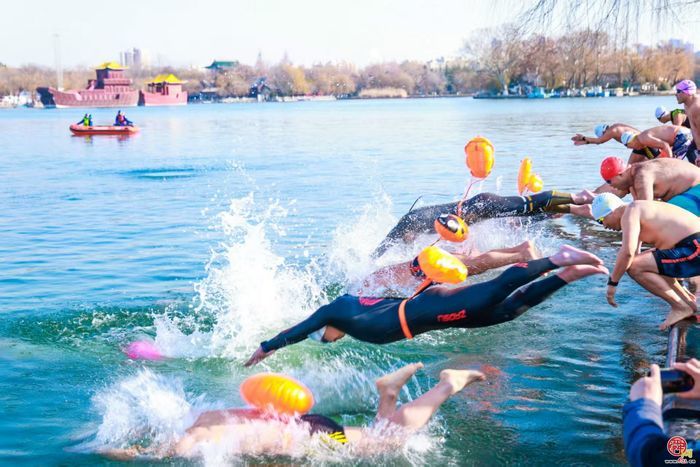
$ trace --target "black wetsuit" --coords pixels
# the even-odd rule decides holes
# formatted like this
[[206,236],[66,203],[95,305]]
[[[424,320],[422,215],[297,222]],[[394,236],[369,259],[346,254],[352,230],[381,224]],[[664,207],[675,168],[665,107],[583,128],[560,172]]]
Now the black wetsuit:
[[[512,266],[495,279],[484,282],[458,288],[431,287],[406,303],[405,310],[406,323],[412,335],[440,329],[486,327],[513,320],[566,284],[564,280],[554,274],[514,293],[517,289],[539,277],[544,273],[557,268],[547,257]],[[398,312],[402,299],[358,297],[344,294],[328,305],[323,306],[302,322],[282,332],[270,340],[261,343],[261,347],[266,353],[298,342],[325,326],[331,326],[359,340],[377,344],[383,344],[398,341],[407,337],[402,328]]]
[[632,151],[632,154],[634,154],[643,156],[649,160],[657,158],[661,153],[660,149],[654,148],[645,147],[641,149],[636,149]]
[[[525,216],[550,211],[555,211],[557,206],[572,203],[572,198],[570,194],[556,191],[547,191],[525,196],[514,196],[504,197],[491,193],[480,193],[462,203],[461,217],[468,225],[485,219],[500,217]],[[458,202],[452,202],[439,205],[427,206],[415,209],[403,216],[373,253],[375,257],[381,256],[387,249],[405,238],[409,234],[433,232],[435,219],[442,214],[457,214]]]

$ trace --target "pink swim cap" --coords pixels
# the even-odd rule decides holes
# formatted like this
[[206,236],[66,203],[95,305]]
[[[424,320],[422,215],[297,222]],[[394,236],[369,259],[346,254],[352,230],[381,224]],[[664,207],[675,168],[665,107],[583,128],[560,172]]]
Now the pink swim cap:
[[690,95],[694,95],[697,89],[696,84],[692,81],[687,79],[681,81],[675,85],[676,91],[678,93],[684,93]]

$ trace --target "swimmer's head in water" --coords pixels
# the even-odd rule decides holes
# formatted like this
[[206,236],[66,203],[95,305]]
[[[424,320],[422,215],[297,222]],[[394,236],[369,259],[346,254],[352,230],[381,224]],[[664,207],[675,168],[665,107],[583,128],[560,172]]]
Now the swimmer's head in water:
[[308,338],[315,341],[322,343],[327,343],[329,342],[324,339],[324,335],[326,331],[327,327],[323,325],[323,327],[316,331],[308,335]]
[[462,242],[466,240],[469,232],[467,225],[461,218],[453,214],[442,214],[434,221],[434,228],[443,240],[454,242]]
[[655,113],[655,117],[659,120],[661,120],[668,112],[664,107],[660,106],[656,108]]
[[595,127],[594,131],[597,138],[598,138],[602,137],[605,132],[609,127],[609,125],[605,124],[600,124]]
[[617,196],[611,193],[603,193],[595,197],[592,203],[591,209],[591,213],[594,219],[600,224],[613,229],[619,230],[619,226],[615,224],[609,224],[605,222],[607,217],[614,212],[620,207],[626,204]]
[[633,132],[624,132],[621,136],[620,140],[623,145],[627,146],[636,138],[637,134]]
[[625,162],[621,158],[611,156],[604,159],[601,164],[600,169],[600,173],[602,177],[605,182],[614,186],[616,181],[618,181],[614,179],[621,174],[626,170],[627,166]]

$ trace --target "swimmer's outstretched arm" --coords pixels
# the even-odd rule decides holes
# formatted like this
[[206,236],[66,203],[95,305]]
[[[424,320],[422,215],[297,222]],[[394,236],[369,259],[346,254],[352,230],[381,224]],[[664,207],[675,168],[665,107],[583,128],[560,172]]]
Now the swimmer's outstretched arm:
[[244,366],[248,367],[256,364],[273,353],[277,349],[300,342],[308,337],[308,335],[316,331],[329,324],[329,319],[330,315],[329,310],[330,304],[323,306],[316,310],[313,314],[303,321],[283,331],[273,338],[263,342],[261,344]]

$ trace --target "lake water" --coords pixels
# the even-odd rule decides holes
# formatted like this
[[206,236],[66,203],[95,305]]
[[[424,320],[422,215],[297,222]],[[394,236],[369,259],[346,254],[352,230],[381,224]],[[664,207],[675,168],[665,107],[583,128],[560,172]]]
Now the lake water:
[[[181,431],[194,414],[206,408],[242,405],[237,387],[246,376],[264,369],[292,373],[311,387],[318,402],[315,410],[346,424],[370,423],[377,403],[373,379],[405,363],[422,360],[427,367],[411,380],[401,399],[413,399],[431,387],[442,368],[483,367],[490,379],[449,400],[425,432],[412,438],[405,449],[379,458],[343,454],[340,462],[442,464],[596,465],[624,463],[620,413],[632,380],[652,362],[662,363],[667,336],[657,330],[666,307],[626,278],[619,289],[617,310],[606,305],[604,277],[595,277],[573,284],[513,322],[490,328],[429,333],[411,341],[377,347],[350,339],[327,347],[305,342],[281,350],[252,371],[241,366],[260,342],[311,313],[378,266],[406,259],[433,238],[393,251],[375,263],[368,254],[420,195],[420,205],[458,198],[468,180],[462,147],[477,133],[491,139],[497,148],[494,172],[476,189],[514,195],[519,161],[529,155],[547,187],[570,191],[599,185],[598,165],[605,156],[629,154],[619,143],[575,148],[569,139],[576,131],[591,135],[596,123],[625,122],[644,129],[655,125],[654,110],[659,104],[673,109],[674,99],[670,97],[498,101],[447,99],[314,102],[126,109],[126,115],[143,129],[135,137],[71,137],[67,127],[82,116],[83,110],[9,110],[0,112],[0,462],[45,465],[110,464],[93,452],[99,447],[147,439],[158,440]],[[587,221],[567,216],[534,221],[506,220],[481,222],[471,227],[471,238],[480,249],[508,246],[530,237],[547,254],[565,241],[601,255],[611,267],[619,237]],[[128,362],[121,350],[129,341],[150,337],[171,358],[162,362]],[[92,110],[95,123],[112,121],[113,110]],[[312,453],[293,462],[326,461]],[[204,461],[216,465],[222,461],[215,453]]]

